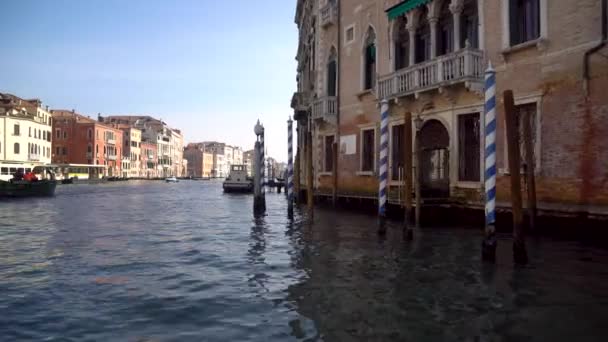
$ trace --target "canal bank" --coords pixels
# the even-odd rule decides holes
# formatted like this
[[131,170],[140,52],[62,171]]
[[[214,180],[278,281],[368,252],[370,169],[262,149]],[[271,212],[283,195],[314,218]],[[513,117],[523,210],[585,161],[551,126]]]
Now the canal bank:
[[[537,227],[535,231],[530,230],[528,226],[525,227],[527,234],[559,237],[567,239],[589,239],[600,238],[608,240],[608,208],[601,207],[543,203],[538,203]],[[472,229],[482,231],[485,224],[484,206],[483,202],[465,202],[451,201],[444,199],[423,199],[421,207],[421,227],[468,227]],[[371,196],[350,194],[345,196],[338,195],[335,207],[346,212],[351,211],[364,212],[369,215],[377,215],[378,199]],[[496,213],[497,217],[496,228],[499,232],[506,233],[512,232],[513,228],[511,205],[505,202],[497,202]],[[395,221],[403,221],[404,211],[402,200],[394,197],[389,197],[387,215]],[[316,192],[315,197],[315,204],[327,208],[332,208],[333,204],[332,194],[327,192]],[[529,219],[524,205],[524,215],[525,223]],[[299,198],[306,198],[305,194]]]

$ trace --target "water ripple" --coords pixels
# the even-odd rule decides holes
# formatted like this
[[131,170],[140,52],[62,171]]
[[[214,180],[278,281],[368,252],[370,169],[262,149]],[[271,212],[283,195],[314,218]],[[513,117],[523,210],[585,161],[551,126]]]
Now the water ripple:
[[550,241],[530,244],[531,268],[512,268],[509,237],[501,237],[498,266],[480,264],[479,231],[428,229],[417,231],[415,241],[403,244],[399,222],[391,222],[386,240],[375,235],[375,218],[358,214],[317,209],[313,226],[297,208],[294,222],[287,220],[284,194],[267,193],[267,214],[261,217],[252,217],[252,196],[222,195],[220,182],[181,182],[173,185],[157,182],[123,182],[98,185],[72,185],[59,187],[55,198],[0,201],[0,342],[9,341],[287,341],[291,340],[358,341],[378,340],[453,341],[527,340],[534,341],[595,341],[608,334],[604,319],[608,314],[608,252],[573,243]]

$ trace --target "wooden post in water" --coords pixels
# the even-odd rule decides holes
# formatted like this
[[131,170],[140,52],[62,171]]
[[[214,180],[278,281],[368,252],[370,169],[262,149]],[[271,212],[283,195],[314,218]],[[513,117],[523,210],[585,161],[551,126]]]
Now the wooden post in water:
[[288,163],[286,175],[288,175],[284,179],[286,183],[286,189],[288,205],[288,218],[293,219],[294,183],[293,182],[293,131],[292,127],[293,123],[290,116],[287,122],[288,126]]
[[531,121],[533,117],[529,111],[526,111],[520,121],[522,124],[525,153],[525,159],[526,167],[525,172],[527,187],[527,209],[529,228],[532,232],[536,230],[536,221],[537,211],[536,196],[535,173],[535,161],[534,146],[532,138]]
[[309,120],[306,149],[307,155],[306,161],[307,163],[307,202],[310,220],[312,222],[314,215],[314,196],[313,192],[314,187],[313,182],[313,158],[312,147],[313,143],[312,134],[312,121]]
[[424,121],[421,117],[419,112],[414,120],[416,129],[416,133],[414,141],[415,165],[414,173],[415,187],[415,224],[417,229],[419,229],[421,224],[421,207],[422,203],[421,194],[421,172],[422,160],[420,144],[420,135],[421,131]]
[[514,239],[513,246],[513,256],[515,264],[526,264],[528,260],[525,243],[523,228],[522,203],[520,173],[520,147],[518,126],[518,117],[514,102],[513,94],[512,90],[506,90],[503,94],[505,114],[508,154],[508,162],[510,175],[511,195],[513,226],[513,235]]
[[411,112],[406,112],[404,119],[404,162],[404,175],[403,179],[404,183],[404,192],[403,196],[404,200],[404,220],[403,235],[405,239],[410,240],[413,238],[412,220],[412,203],[413,181],[413,159],[412,155],[413,151],[412,134],[412,117]]
[[[334,207],[335,207],[337,203],[338,183],[338,142],[336,141],[335,140],[332,146],[333,172],[333,178],[332,199],[332,203]],[[339,139],[339,137],[336,138]]]

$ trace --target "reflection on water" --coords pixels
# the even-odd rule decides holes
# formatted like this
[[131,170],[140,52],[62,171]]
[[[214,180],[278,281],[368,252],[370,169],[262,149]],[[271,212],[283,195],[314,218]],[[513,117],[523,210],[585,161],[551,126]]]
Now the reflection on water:
[[72,340],[77,341],[260,341],[314,340],[337,341],[403,340],[414,341],[602,341],[608,332],[603,318],[608,315],[608,252],[572,243],[545,240],[529,242],[531,267],[513,268],[509,240],[505,237],[500,243],[497,267],[480,263],[480,232],[461,229],[422,229],[412,243],[403,243],[398,223],[394,223],[385,239],[377,239],[375,217],[318,209],[312,226],[297,211],[294,222],[287,221],[285,195],[267,194],[267,216],[253,218],[251,195],[222,195],[219,182],[183,182],[178,183],[132,182],[118,184],[61,186],[55,198],[5,201],[0,204],[0,341]]

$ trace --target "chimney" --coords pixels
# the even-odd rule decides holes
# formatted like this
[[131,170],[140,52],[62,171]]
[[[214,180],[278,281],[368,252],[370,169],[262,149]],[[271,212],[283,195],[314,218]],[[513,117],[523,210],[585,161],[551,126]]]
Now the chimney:
[[45,109],[48,113],[49,109],[49,106],[47,105],[46,104]]
[[104,121],[102,115],[101,117],[101,113],[98,113],[98,122],[104,123],[102,122]]
[[75,114],[75,109],[72,109],[72,114]]

